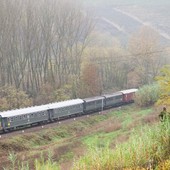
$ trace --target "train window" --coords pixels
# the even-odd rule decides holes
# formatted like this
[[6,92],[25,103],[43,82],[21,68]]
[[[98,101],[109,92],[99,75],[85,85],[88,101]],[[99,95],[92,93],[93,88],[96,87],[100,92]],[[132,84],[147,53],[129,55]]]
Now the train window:
[[34,114],[31,114],[31,117],[34,117]]
[[13,117],[11,117],[11,121],[13,121]]
[[102,102],[98,101],[95,103],[99,104]]

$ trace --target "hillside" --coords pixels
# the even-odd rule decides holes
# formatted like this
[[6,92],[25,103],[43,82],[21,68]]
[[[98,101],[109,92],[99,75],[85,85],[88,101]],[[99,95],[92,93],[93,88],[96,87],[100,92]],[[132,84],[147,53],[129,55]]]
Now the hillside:
[[138,129],[141,129],[142,126],[154,124],[158,119],[157,114],[154,110],[150,108],[141,110],[132,106],[127,106],[122,108],[114,109],[110,112],[103,112],[102,114],[85,117],[82,119],[74,121],[74,119],[68,123],[62,123],[57,126],[50,129],[46,129],[45,126],[43,131],[33,133],[25,132],[25,135],[16,135],[8,139],[2,138],[0,141],[0,158],[0,169],[4,168],[15,167],[21,167],[17,169],[20,170],[22,166],[26,167],[27,166],[32,170],[34,169],[36,164],[35,160],[40,160],[42,167],[45,163],[45,160],[51,159],[57,168],[63,170],[68,170],[72,169],[74,161],[80,158],[85,154],[88,153],[90,148],[103,148],[108,147],[112,150],[119,144],[127,142],[132,134]]
[[160,36],[161,41],[164,45],[168,45],[170,42],[170,20],[169,22],[170,10],[169,12],[170,2],[167,0],[162,0],[164,1],[159,0],[155,1],[154,0],[148,1],[143,1],[137,0],[139,1],[132,0],[122,1],[124,0],[117,1],[119,0],[110,0],[106,1],[100,0],[101,1],[93,0],[95,1],[84,0],[84,3],[88,9],[90,9],[95,12],[94,13],[96,22],[96,30],[102,33],[102,34],[109,33],[111,36],[121,40],[122,43],[127,43],[128,40],[130,36],[140,28],[144,26],[148,26],[150,27],[157,32]]

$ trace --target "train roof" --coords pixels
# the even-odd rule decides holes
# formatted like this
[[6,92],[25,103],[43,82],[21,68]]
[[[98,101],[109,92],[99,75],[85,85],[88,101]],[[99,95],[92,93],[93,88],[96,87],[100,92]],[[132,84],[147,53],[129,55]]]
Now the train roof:
[[66,101],[53,103],[37,106],[36,106],[25,108],[13,110],[3,111],[5,112],[0,112],[0,116],[3,117],[10,117],[17,116],[34,113],[36,112],[45,111],[49,109],[59,108],[60,107],[64,107],[72,105],[80,104],[83,103],[83,100],[79,99],[73,99],[75,100],[70,100]]
[[95,101],[96,100],[100,100],[104,99],[104,96],[95,96],[97,97],[93,97],[82,99],[86,102]]
[[107,98],[117,96],[122,96],[122,92],[114,92],[116,93],[108,94],[104,94],[103,96]]
[[0,112],[0,116],[3,117],[9,117],[18,116],[31,113],[43,111],[47,110],[47,105],[39,105],[41,106],[36,106],[25,108],[18,109],[5,111],[4,112]]
[[137,89],[129,89],[125,90],[119,91],[124,94],[133,93],[139,90]]
[[85,102],[81,99],[74,99],[72,100],[71,100],[59,102],[48,104],[48,109],[52,109],[65,107],[75,105],[84,103]]

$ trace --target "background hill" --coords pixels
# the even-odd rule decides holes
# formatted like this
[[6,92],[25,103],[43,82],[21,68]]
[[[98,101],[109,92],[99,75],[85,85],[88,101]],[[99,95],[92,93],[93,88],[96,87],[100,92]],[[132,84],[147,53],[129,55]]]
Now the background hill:
[[103,33],[106,33],[121,40],[122,43],[126,43],[130,35],[135,32],[139,30],[140,27],[144,26],[148,26],[155,30],[160,35],[162,42],[163,43],[167,45],[170,41],[170,20],[169,22],[170,10],[169,12],[170,2],[167,0],[162,0],[164,1],[158,0],[145,1],[137,0],[126,0],[128,1],[120,0],[94,0],[92,1],[88,0],[84,0],[84,3],[89,10],[90,8],[93,12],[94,11],[96,23],[96,30]]

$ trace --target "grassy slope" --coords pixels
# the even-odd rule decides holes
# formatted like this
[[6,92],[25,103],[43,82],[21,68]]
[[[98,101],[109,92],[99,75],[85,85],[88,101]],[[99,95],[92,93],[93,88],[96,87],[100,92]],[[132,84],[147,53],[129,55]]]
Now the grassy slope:
[[[107,147],[113,149],[117,146],[118,143],[123,143],[129,139],[131,133],[136,129],[140,129],[144,124],[152,122],[156,120],[157,115],[153,113],[152,109],[138,110],[132,107],[127,106],[124,108],[108,113],[103,112],[103,114],[96,116],[91,116],[81,121],[74,121],[66,126],[67,125],[61,125],[56,128],[49,130],[45,130],[41,132],[33,134],[26,134],[23,136],[17,136],[8,140],[0,140],[0,149],[1,151],[0,156],[4,159],[0,159],[0,163],[1,167],[7,167],[9,164],[8,158],[9,153],[17,153],[17,160],[19,161],[19,165],[23,164],[28,164],[32,169],[34,166],[34,160],[42,157],[47,159],[50,151],[52,151],[53,157],[52,155],[53,161],[57,162],[63,170],[69,169],[72,165],[73,160],[78,158],[83,155],[87,151],[92,148],[103,148]],[[18,164],[16,161],[14,165]]]

